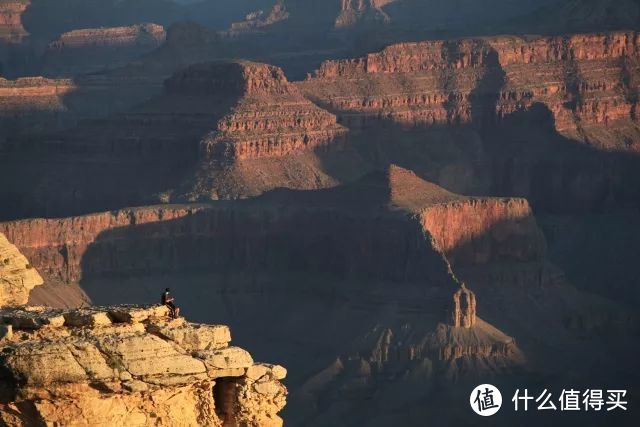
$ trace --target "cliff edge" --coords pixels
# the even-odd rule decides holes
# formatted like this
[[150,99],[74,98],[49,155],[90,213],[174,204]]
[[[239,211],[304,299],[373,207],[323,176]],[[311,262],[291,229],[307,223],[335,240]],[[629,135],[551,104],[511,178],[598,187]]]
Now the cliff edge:
[[5,309],[0,312],[0,424],[11,426],[40,425],[128,425],[281,426],[283,420],[276,414],[285,406],[287,391],[281,381],[287,374],[282,366],[256,363],[247,351],[230,345],[231,338],[228,326],[196,324],[180,319],[169,319],[165,306],[111,306],[69,310],[57,310],[40,307]]

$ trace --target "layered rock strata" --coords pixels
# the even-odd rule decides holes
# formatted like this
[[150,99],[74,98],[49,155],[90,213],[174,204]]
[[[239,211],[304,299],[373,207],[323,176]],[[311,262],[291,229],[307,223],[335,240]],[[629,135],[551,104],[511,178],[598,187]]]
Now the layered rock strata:
[[[387,120],[406,125],[462,124],[487,120],[497,120],[537,103],[543,104],[552,112],[557,130],[572,137],[580,137],[579,131],[594,126],[604,128],[623,128],[636,121],[637,78],[640,40],[634,31],[603,34],[582,34],[558,37],[530,38],[512,36],[444,41],[429,41],[392,45],[379,52],[355,59],[324,62],[313,76],[298,86],[305,94],[338,113],[342,121],[352,126],[361,126],[372,120]],[[637,146],[626,146],[620,141],[610,141],[589,133],[591,142],[612,150],[637,151]]]
[[149,45],[155,48],[164,41],[166,35],[164,29],[161,25],[148,23],[122,27],[118,27],[74,30],[63,34],[56,40],[50,43],[48,47],[51,50],[58,50],[82,48],[91,48],[139,45]]
[[[75,282],[88,277],[97,277],[125,271],[135,275],[151,271],[199,271],[215,265],[222,270],[244,269],[269,273],[296,271],[398,280],[437,279],[432,270],[438,271],[437,280],[448,281],[442,257],[446,257],[454,267],[512,260],[538,266],[544,253],[544,241],[525,201],[506,199],[481,199],[459,196],[421,179],[411,172],[394,166],[389,171],[372,175],[353,185],[315,192],[274,192],[252,201],[220,202],[209,205],[172,205],[120,210],[62,219],[35,219],[0,223],[0,232],[5,233],[46,277],[56,281]],[[454,224],[467,224],[458,230]]]
[[15,305],[26,304],[28,300],[30,291],[35,287],[43,284],[43,280],[37,271],[12,243],[8,241],[4,234],[0,233],[0,307]]
[[0,418],[6,426],[20,426],[36,424],[129,425],[190,425],[223,426],[239,425],[254,426],[281,426],[283,420],[276,414],[285,406],[287,390],[281,382],[287,371],[281,366],[254,362],[248,351],[230,345],[231,338],[228,326],[193,324],[181,319],[169,320],[166,306],[113,306],[68,310],[54,310],[41,307],[21,308],[0,311],[3,333],[0,338],[2,377],[0,392]]
[[241,159],[284,156],[300,150],[317,148],[330,144],[346,130],[336,123],[335,116],[315,106],[304,98],[294,85],[289,83],[281,69],[267,65],[248,62],[237,62],[228,64],[213,64],[195,65],[175,74],[165,85],[172,92],[211,94],[216,96],[225,95],[234,100],[230,111],[218,121],[214,132],[201,141],[201,154],[207,158]]
[[48,45],[43,56],[43,68],[47,74],[60,75],[76,74],[99,70],[106,68],[115,68],[126,65],[130,61],[161,46],[166,37],[166,32],[161,25],[146,23],[122,27],[116,27],[81,29],[64,33]]

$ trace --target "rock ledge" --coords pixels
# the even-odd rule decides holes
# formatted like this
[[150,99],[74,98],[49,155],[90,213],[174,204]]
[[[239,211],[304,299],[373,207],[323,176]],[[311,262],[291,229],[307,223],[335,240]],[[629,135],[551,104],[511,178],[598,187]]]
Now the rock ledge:
[[231,338],[228,326],[196,324],[180,319],[169,319],[165,306],[135,306],[131,305],[62,310],[39,307],[23,307],[0,310],[0,424],[12,426],[37,425],[196,425],[219,426],[234,425],[257,426],[279,426],[283,422],[277,414],[285,405],[287,390],[280,381],[286,376],[286,370],[280,366],[254,362],[247,350],[229,345]]

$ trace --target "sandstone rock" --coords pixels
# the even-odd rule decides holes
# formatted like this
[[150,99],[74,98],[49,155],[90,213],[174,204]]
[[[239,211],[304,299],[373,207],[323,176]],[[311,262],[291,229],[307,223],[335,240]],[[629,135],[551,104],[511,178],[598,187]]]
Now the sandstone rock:
[[[0,351],[3,355],[0,365],[2,380],[12,390],[7,390],[14,400],[0,402],[0,422],[9,426],[28,426],[35,418],[46,423],[62,425],[147,425],[157,423],[161,425],[280,425],[276,414],[285,404],[286,388],[273,377],[267,376],[255,384],[244,373],[254,363],[248,353],[236,347],[200,351],[207,354],[205,359],[194,357],[178,344],[194,348],[206,347],[216,338],[218,347],[228,343],[229,333],[225,325],[193,325],[186,322],[173,322],[139,313],[155,313],[156,306],[123,306],[118,307],[95,307],[79,310],[48,310],[43,308],[3,310],[2,317],[32,319],[37,322],[43,317],[61,313],[74,324],[56,323],[37,329],[20,329],[11,334],[12,326],[3,325],[0,329]],[[109,315],[116,312],[126,319],[145,319],[143,323],[96,324],[97,314]],[[208,378],[205,364],[218,366],[215,384]],[[144,330],[145,326],[153,330],[154,326],[173,338],[164,338]],[[216,390],[218,382],[227,388],[225,393]],[[223,398],[226,394],[233,398],[233,405]],[[88,323],[94,327],[83,327]]]
[[58,310],[50,310],[39,307],[27,307],[23,309],[6,309],[0,310],[0,317],[5,323],[13,325],[14,328],[19,329],[28,329],[35,330],[46,326],[50,326],[56,328],[62,326],[65,321],[63,313]]
[[253,360],[250,354],[246,351],[238,347],[229,347],[224,349],[216,350],[194,352],[195,356],[203,360],[207,366],[208,369],[227,369],[248,368],[253,365]]
[[208,325],[186,324],[182,326],[175,326],[165,323],[156,323],[148,327],[149,331],[159,335],[166,339],[172,340],[185,350],[190,351],[213,350],[227,347],[231,339],[229,327],[221,325]]
[[151,318],[166,318],[169,314],[169,308],[164,305],[151,306],[153,307],[143,306],[120,306],[116,307],[108,313],[114,322],[141,323]]
[[243,378],[233,383],[223,383],[223,387],[228,388],[224,393],[226,398],[223,407],[235,415],[231,417],[227,416],[226,421],[240,425],[282,426],[282,419],[275,414],[285,405],[287,392],[286,388],[280,383],[276,381],[256,382],[248,378]]
[[214,379],[220,378],[235,377],[242,377],[246,372],[246,368],[234,368],[218,369],[211,366],[207,366],[207,371],[209,378]]
[[286,369],[280,365],[276,365],[261,363],[256,363],[250,367],[246,371],[246,377],[252,380],[256,381],[262,378],[268,374],[273,378],[277,380],[281,380],[285,378],[287,373]]
[[259,379],[265,375],[269,372],[269,368],[267,366],[260,364],[255,364],[246,369],[246,377],[254,381]]
[[8,241],[4,234],[0,233],[0,306],[26,304],[30,291],[35,287],[42,284],[43,280],[37,271],[19,251],[15,246]]
[[64,314],[65,324],[71,327],[92,327],[109,325],[112,323],[108,313],[100,311],[94,311],[90,309],[79,309],[70,311]]
[[270,369],[271,373],[275,379],[280,380],[286,378],[287,372],[286,368],[282,367],[284,366],[267,364],[266,366]]

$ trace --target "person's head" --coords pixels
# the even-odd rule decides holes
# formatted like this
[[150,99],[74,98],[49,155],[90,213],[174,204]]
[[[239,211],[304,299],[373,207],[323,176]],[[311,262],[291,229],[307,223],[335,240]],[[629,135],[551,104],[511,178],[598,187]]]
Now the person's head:
[[170,288],[166,288],[165,291],[166,292],[170,292]]

